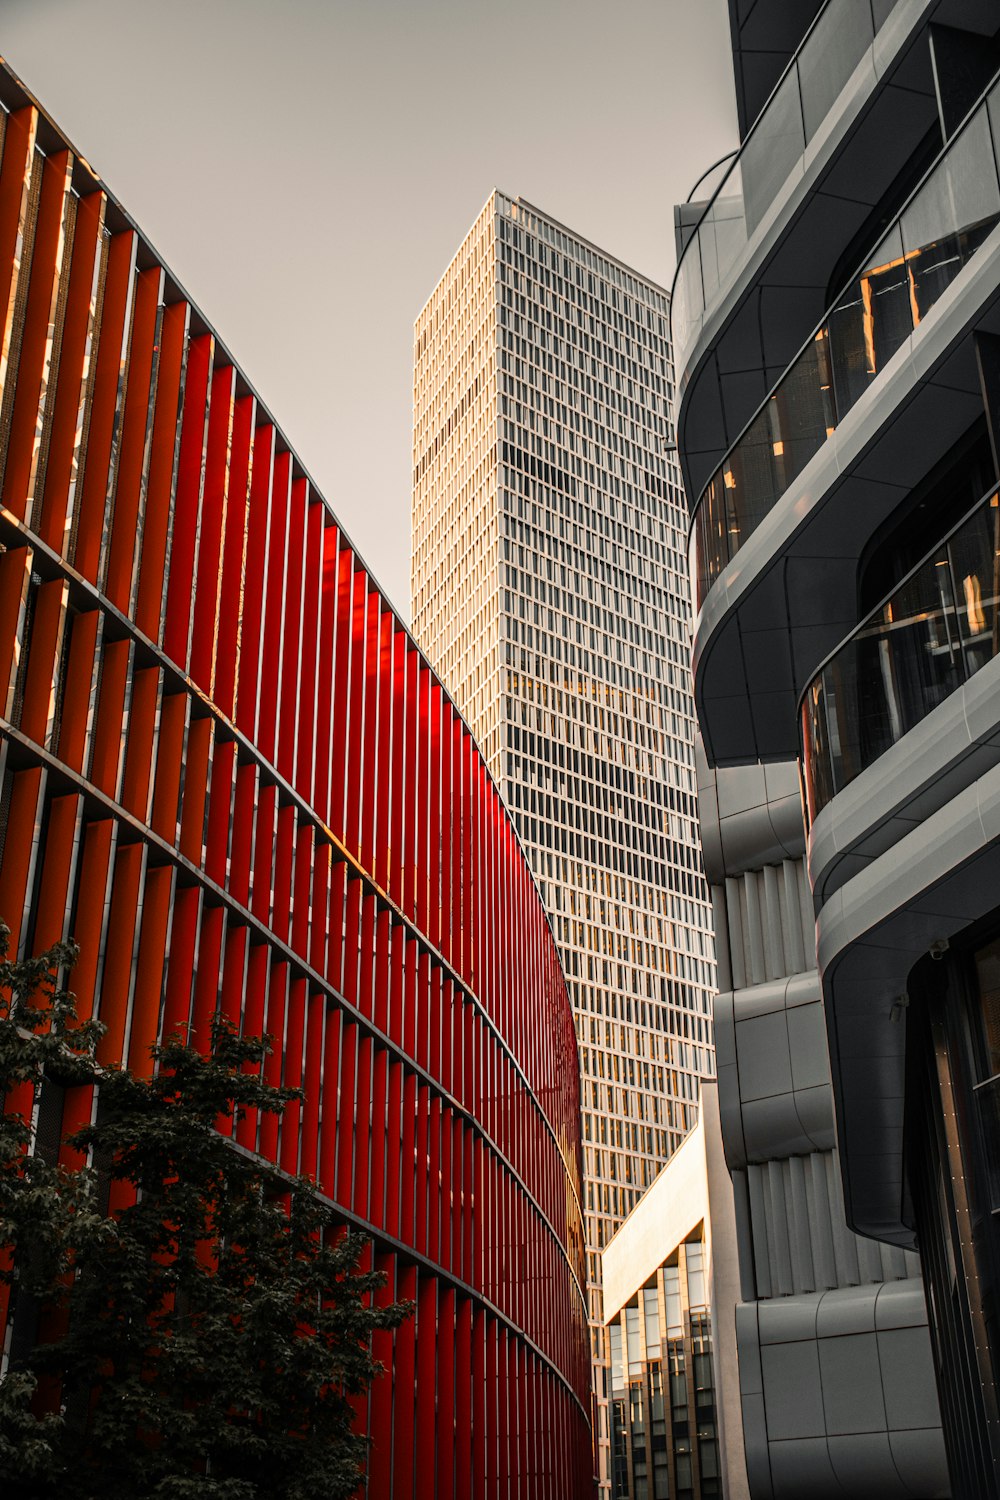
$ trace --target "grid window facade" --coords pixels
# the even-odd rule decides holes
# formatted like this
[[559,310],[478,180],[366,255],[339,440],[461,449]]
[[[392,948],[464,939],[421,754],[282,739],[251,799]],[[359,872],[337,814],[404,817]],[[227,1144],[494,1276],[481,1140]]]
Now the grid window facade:
[[706,1250],[702,1225],[658,1270],[609,1324],[612,1500],[715,1500],[722,1495],[713,1364],[711,1316],[708,1304]]
[[712,1071],[711,1001],[715,984],[713,934],[697,839],[692,706],[687,665],[689,618],[680,484],[673,461],[667,294],[530,206],[497,192],[491,196],[415,326],[412,604],[414,632],[473,728],[520,833],[551,919],[576,1016],[581,1061],[588,1280],[602,1485],[611,1484],[606,1367],[600,1303],[600,1251],[695,1121],[699,1076]]

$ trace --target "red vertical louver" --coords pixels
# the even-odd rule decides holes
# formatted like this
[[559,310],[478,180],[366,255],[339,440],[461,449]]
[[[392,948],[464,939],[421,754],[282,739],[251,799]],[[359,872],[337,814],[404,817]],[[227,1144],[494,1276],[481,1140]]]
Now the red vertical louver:
[[[215,1009],[279,1043],[267,1066],[271,1081],[305,1089],[285,1121],[243,1119],[237,1139],[290,1171],[310,1174],[347,1223],[367,1233],[390,1296],[414,1299],[415,1318],[376,1339],[387,1371],[357,1411],[372,1440],[368,1493],[374,1500],[509,1495],[531,1500],[580,1500],[591,1492],[589,1361],[581,1229],[577,1050],[571,1012],[549,927],[498,792],[454,707],[240,373],[135,228],[8,73],[1,74],[0,224],[0,911],[21,954],[72,936],[82,951],[74,979],[80,1010],[107,1024],[101,1055],[146,1069],[155,1038],[176,1030],[203,1045]],[[66,1127],[80,1123],[82,1104],[68,1091]]]

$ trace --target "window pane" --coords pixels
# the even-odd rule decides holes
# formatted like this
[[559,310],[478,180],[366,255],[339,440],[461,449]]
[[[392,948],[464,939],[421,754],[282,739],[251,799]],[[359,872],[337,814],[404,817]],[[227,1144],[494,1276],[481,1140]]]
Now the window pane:
[[690,1308],[703,1307],[707,1306],[707,1296],[704,1269],[704,1249],[701,1242],[686,1242],[685,1249],[688,1284],[688,1302]]
[[913,287],[913,305],[917,321],[926,314],[982,242],[1000,215],[1000,197],[987,114],[983,110],[963,131],[902,218],[903,243]]
[[977,671],[998,653],[998,626],[997,605],[1000,588],[1000,509],[995,495],[988,504],[980,506],[954,536],[949,545],[951,570],[957,595],[959,628],[968,676]]
[[655,1287],[643,1289],[643,1299],[645,1323],[646,1356],[647,1360],[660,1358],[660,1333],[657,1292]]
[[638,1308],[633,1306],[625,1309],[627,1344],[627,1357],[629,1374],[635,1373],[640,1370],[642,1362],[639,1329],[639,1313]]
[[811,140],[870,45],[874,34],[870,0],[842,0],[839,4],[830,6],[818,21],[803,49],[798,63],[806,141]]
[[663,1273],[667,1330],[668,1336],[679,1334],[683,1326],[679,1285],[679,1271],[677,1265],[663,1267]]
[[800,163],[805,144],[799,96],[797,72],[792,68],[768,104],[743,149],[742,162],[747,231],[751,235],[774,200],[778,191]]
[[975,956],[976,970],[987,1056],[988,1077],[1000,1074],[1000,939],[979,950]]

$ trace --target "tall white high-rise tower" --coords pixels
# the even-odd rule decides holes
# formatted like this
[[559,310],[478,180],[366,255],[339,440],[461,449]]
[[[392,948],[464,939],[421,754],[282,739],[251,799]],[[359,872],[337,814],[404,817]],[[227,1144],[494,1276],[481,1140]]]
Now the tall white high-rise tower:
[[600,1251],[696,1119],[697,1077],[712,1070],[713,935],[697,835],[683,515],[672,447],[668,297],[662,289],[526,203],[495,191],[490,197],[415,324],[412,610],[415,635],[471,725],[513,814],[551,917],[576,1011],[581,1057],[588,1272],[602,1490],[609,1485],[606,1394],[600,1294]]

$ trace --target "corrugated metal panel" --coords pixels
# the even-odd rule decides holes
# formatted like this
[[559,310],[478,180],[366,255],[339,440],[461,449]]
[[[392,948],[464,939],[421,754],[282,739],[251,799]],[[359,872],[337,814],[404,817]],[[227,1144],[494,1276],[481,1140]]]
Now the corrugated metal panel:
[[833,1152],[824,1152],[750,1165],[747,1169],[758,1297],[763,1299],[824,1290],[841,1286],[876,1283],[920,1275],[918,1256],[853,1234],[846,1226],[842,1193]]
[[815,946],[814,922],[804,859],[786,861],[726,879],[725,886],[727,921],[733,988],[742,988],[804,972],[813,965]]

